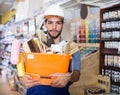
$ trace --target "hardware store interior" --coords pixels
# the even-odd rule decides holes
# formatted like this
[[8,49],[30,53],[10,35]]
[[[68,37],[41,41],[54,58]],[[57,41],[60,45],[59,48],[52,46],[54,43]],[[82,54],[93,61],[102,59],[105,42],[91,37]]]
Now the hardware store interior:
[[[0,95],[26,95],[27,89],[21,82],[19,77],[23,77],[26,73],[30,73],[34,72],[32,78],[35,72],[38,74],[42,69],[47,67],[47,71],[51,70],[46,66],[51,63],[55,63],[55,61],[59,63],[64,63],[63,65],[57,64],[56,68],[64,67],[65,61],[72,58],[64,57],[68,59],[62,59],[64,54],[60,51],[67,47],[68,50],[63,52],[69,55],[76,51],[80,51],[80,61],[81,59],[80,66],[80,76],[78,81],[72,83],[69,87],[69,91],[70,95],[120,95],[120,35],[120,0],[0,0]],[[63,8],[64,14],[64,24],[63,29],[61,35],[66,41],[72,43],[72,48],[69,44],[69,49],[68,49],[67,45],[63,47],[64,42],[60,44],[55,45],[51,45],[49,52],[48,54],[46,49],[45,51],[45,45],[38,43],[46,38],[46,29],[43,24],[44,24],[44,20],[43,16],[47,7],[54,4],[58,5]],[[39,72],[37,69],[33,69],[34,67],[34,61],[40,63],[41,59],[45,59],[46,65],[42,66],[41,69],[39,67]],[[49,55],[54,57],[54,59],[50,59]],[[60,58],[55,57],[58,55],[62,55]],[[74,49],[69,52],[70,48]],[[51,77],[47,77],[46,81]],[[46,59],[50,61],[47,63]],[[33,58],[35,60],[29,60]],[[47,85],[46,83],[42,85]],[[47,93],[43,95],[48,95]],[[59,54],[56,53],[60,52]]]

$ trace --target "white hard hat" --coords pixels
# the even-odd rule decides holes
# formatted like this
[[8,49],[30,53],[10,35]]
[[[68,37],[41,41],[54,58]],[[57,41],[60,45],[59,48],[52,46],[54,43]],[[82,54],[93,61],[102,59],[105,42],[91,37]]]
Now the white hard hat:
[[59,6],[61,5],[56,4],[52,4],[54,5],[49,6],[46,10],[44,14],[44,18],[47,16],[52,15],[56,16],[60,16],[60,17],[64,18],[64,14],[63,9]]

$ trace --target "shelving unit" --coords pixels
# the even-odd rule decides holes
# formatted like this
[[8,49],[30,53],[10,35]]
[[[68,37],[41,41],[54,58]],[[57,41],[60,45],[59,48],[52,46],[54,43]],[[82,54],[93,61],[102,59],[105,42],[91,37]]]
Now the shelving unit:
[[80,47],[94,47],[99,48],[100,44],[99,46],[99,43],[77,43],[77,46]]
[[[7,25],[3,25],[6,27],[3,30],[0,42],[0,57],[2,60],[0,62],[1,63],[0,66],[1,70],[5,70],[3,69],[6,68],[10,69],[10,72],[8,72],[16,78],[12,81],[14,81],[14,85],[16,86],[16,90],[22,95],[24,95],[26,91],[26,90],[21,84],[19,81],[19,79],[17,77],[17,71],[16,66],[11,64],[10,60],[11,54],[12,41],[17,38],[18,39],[22,42],[21,43],[25,41],[26,40],[27,40],[32,36],[29,32],[29,27],[25,24],[29,24],[31,19],[32,20],[34,21],[34,18],[30,18],[17,22],[13,22]],[[8,79],[9,81],[9,78],[7,74],[6,76]],[[23,28],[23,27],[26,27],[24,31]],[[22,52],[22,47],[21,50]]]
[[115,4],[117,5],[114,5],[110,7],[101,9],[100,12],[100,37],[101,35],[100,40],[100,74],[109,76],[111,79],[111,92],[113,93],[120,94],[120,4]]

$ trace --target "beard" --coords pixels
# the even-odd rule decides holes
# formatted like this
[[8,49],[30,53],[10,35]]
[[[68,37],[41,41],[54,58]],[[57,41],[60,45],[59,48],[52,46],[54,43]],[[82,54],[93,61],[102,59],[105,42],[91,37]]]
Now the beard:
[[[61,29],[60,31],[54,30],[49,30],[48,35],[51,37],[49,38],[55,39],[59,37],[61,35],[62,31]],[[60,32],[55,36],[53,36],[49,33],[52,31]]]

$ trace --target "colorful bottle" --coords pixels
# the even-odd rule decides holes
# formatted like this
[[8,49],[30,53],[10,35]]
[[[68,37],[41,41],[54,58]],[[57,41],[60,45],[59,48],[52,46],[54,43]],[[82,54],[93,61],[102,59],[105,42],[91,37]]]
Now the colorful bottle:
[[12,42],[11,55],[11,60],[10,60],[12,64],[17,64],[19,61],[19,56],[21,43],[20,40],[16,39]]
[[17,68],[18,76],[24,76],[25,72],[25,70],[23,58],[23,54],[21,53],[20,52],[19,61],[17,65]]

